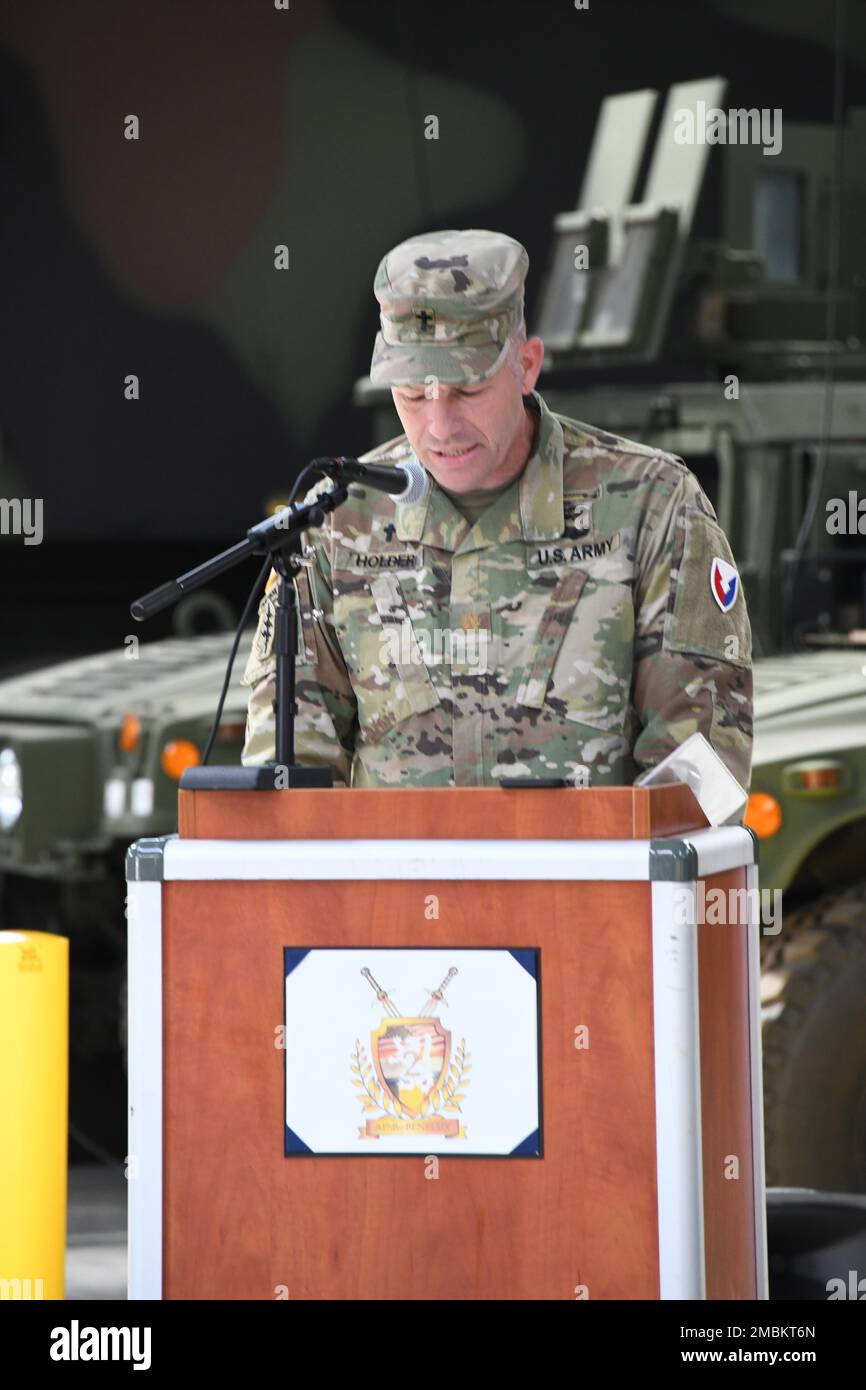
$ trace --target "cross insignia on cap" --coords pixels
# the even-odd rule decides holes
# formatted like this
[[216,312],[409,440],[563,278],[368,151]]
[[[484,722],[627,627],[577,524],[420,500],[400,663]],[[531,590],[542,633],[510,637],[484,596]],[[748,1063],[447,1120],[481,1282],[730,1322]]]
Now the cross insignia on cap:
[[435,313],[423,307],[419,308],[415,307],[413,311],[415,319],[419,322],[420,326],[422,332],[433,332],[435,324]]

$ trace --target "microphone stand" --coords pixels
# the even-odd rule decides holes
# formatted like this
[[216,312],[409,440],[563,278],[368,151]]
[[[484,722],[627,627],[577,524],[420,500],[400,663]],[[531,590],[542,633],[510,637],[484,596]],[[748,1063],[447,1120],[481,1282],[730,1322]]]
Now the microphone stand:
[[295,764],[294,730],[297,707],[295,689],[296,676],[295,657],[297,638],[297,613],[291,590],[291,579],[289,568],[294,558],[280,550],[273,553],[273,565],[280,577],[275,608],[275,630],[274,641],[276,685],[273,707],[275,712],[275,765],[268,765],[284,771],[285,787],[331,787],[333,782],[332,768]]
[[279,578],[275,608],[274,652],[276,657],[275,728],[275,761],[257,766],[199,766],[185,769],[179,784],[182,789],[261,790],[333,787],[332,768],[295,763],[294,730],[297,707],[295,695],[296,610],[292,592],[291,569],[298,557],[288,553],[290,542],[304,530],[320,527],[325,517],[348,498],[348,485],[337,481],[330,491],[320,494],[313,503],[297,508],[288,508],[248,529],[247,538],[175,579],[164,584],[132,603],[130,612],[140,622],[175,604],[186,594],[196,590],[249,557],[269,554]]

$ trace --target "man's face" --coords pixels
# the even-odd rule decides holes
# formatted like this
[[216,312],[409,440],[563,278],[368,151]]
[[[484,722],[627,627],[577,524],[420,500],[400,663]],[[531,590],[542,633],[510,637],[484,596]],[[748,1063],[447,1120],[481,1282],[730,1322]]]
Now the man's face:
[[392,387],[394,405],[414,453],[439,484],[457,493],[495,487],[517,475],[526,460],[533,428],[521,399],[535,387],[543,357],[542,339],[530,338],[518,345],[518,362],[506,360],[494,375],[481,384],[465,386],[437,385]]

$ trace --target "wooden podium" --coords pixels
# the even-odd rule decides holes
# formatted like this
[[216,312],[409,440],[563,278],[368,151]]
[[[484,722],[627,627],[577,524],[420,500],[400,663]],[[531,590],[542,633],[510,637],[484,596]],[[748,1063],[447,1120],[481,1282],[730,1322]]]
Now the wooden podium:
[[[180,792],[179,835],[137,842],[128,852],[129,1006],[130,1297],[138,1299],[766,1299],[767,1291],[755,841],[743,826],[709,829],[688,787],[651,789],[484,788]],[[422,1017],[388,1024],[409,966],[441,959],[423,951],[444,953],[458,982],[421,1008]],[[476,1036],[473,1082],[462,1097],[433,1079],[443,1062],[464,1064]],[[411,1049],[427,1029],[440,1053],[414,1091]],[[721,923],[702,908],[712,901],[739,904]],[[383,1152],[389,1143],[421,1145],[419,1152]],[[335,1047],[347,1077],[333,1083]],[[339,1119],[350,1103],[359,1111],[351,1126]],[[478,985],[488,962],[498,984]]]

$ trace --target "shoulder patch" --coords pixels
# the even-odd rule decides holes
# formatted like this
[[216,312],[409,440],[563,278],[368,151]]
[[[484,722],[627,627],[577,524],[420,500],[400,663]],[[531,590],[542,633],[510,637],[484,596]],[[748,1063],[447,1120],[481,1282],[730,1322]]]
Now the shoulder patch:
[[737,599],[739,591],[739,578],[736,568],[717,555],[713,555],[710,565],[709,581],[712,595],[722,612],[727,612],[732,608]]
[[706,657],[746,667],[751,663],[751,629],[744,597],[740,595],[741,581],[726,538],[718,523],[690,501],[679,508],[671,574],[671,589],[663,643],[665,649]]

